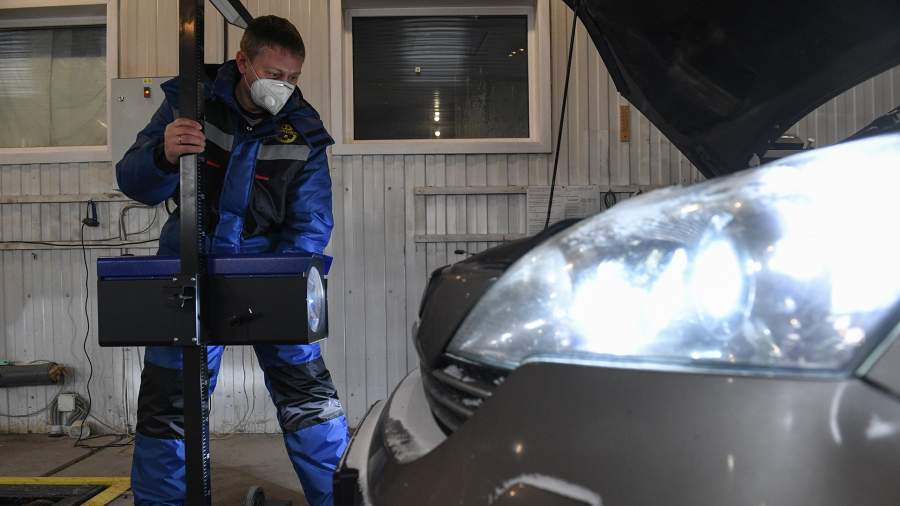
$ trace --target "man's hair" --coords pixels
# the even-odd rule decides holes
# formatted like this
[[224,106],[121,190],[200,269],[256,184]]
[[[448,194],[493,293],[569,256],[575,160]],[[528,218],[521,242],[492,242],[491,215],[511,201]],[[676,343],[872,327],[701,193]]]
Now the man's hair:
[[254,18],[249,24],[243,35],[240,45],[241,51],[245,53],[249,59],[255,58],[262,48],[267,47],[273,48],[277,47],[284,48],[301,59],[305,59],[305,47],[302,37],[294,25],[286,19],[272,15],[268,15]]

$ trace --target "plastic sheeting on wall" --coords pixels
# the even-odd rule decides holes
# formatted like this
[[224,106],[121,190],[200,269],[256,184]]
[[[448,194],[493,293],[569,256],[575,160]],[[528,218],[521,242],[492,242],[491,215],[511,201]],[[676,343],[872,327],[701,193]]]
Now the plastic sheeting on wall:
[[0,31],[0,148],[60,146],[105,145],[107,136],[106,111],[106,27],[62,27],[60,28]]

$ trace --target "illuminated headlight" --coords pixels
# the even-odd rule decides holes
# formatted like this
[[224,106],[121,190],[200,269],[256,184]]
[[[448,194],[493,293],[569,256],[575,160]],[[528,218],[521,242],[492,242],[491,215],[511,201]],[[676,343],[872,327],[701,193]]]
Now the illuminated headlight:
[[[893,229],[893,220],[900,215],[900,136],[895,135],[814,151],[759,169],[685,188],[662,190],[631,200],[564,231],[538,247],[514,264],[478,303],[460,327],[448,350],[452,355],[508,369],[530,361],[557,361],[655,369],[772,371],[833,374],[848,371],[866,357],[894,324],[894,308],[900,296],[900,235]],[[878,182],[863,189],[851,188],[853,181]]]
[[326,305],[325,290],[323,284],[322,278],[317,267],[311,266],[307,278],[307,295],[306,299],[308,324],[310,332],[317,333],[324,318],[324,313],[326,310]]

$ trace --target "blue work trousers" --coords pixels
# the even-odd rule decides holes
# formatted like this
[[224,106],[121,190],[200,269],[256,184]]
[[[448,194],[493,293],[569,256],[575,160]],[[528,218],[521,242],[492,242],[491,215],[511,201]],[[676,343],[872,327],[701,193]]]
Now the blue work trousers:
[[[318,344],[307,345],[258,345],[254,348],[265,375],[265,382],[276,408],[288,455],[299,478],[310,506],[332,506],[332,476],[348,442],[347,422],[333,382],[322,358]],[[138,421],[132,470],[132,484],[136,505],[183,505],[186,496],[183,430],[183,390],[181,349],[177,347],[147,347],[138,404]],[[211,394],[215,387],[224,347],[210,345],[208,364]]]

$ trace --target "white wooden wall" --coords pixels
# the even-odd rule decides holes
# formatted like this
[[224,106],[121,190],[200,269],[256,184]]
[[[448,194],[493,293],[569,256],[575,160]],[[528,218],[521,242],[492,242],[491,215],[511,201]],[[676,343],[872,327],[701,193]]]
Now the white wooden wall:
[[[2,261],[2,286],[0,290],[0,321],[3,334],[0,340],[0,358],[26,362],[44,360],[56,361],[70,367],[65,389],[86,395],[85,386],[88,370],[82,345],[86,330],[84,308],[86,291],[83,253],[81,247],[57,248],[34,246],[27,249],[0,250]],[[81,222],[86,210],[85,202],[47,203],[70,195],[73,201],[84,195],[106,192],[113,186],[108,163],[71,163],[66,164],[0,165],[0,200],[25,202],[0,204],[0,241],[63,241],[78,244],[80,240]],[[96,344],[94,319],[87,347],[94,364],[92,389],[95,415],[114,426],[121,425],[123,421],[125,385],[131,395],[136,391],[137,377],[133,372],[137,361],[137,350],[100,349]],[[34,412],[47,405],[59,390],[56,386],[0,389],[0,412],[10,414]],[[85,241],[119,236],[119,215],[126,202],[100,202],[97,208],[102,227],[85,229]],[[89,248],[86,255],[89,272],[87,282],[91,288],[88,303],[89,314],[96,315],[95,264],[98,257],[129,253],[137,255],[152,254],[153,250],[144,248],[127,250]],[[45,414],[28,418],[0,418],[0,432],[44,432]],[[141,231],[151,225],[154,210],[136,209],[126,213],[128,231]],[[159,209],[159,220],[145,233],[129,237],[133,242],[158,236],[164,213]]]
[[[357,423],[371,403],[384,398],[417,361],[408,336],[427,275],[432,269],[464,258],[454,251],[478,252],[497,243],[489,242],[448,242],[456,234],[525,233],[525,196],[516,194],[472,195],[416,195],[417,187],[465,187],[549,184],[553,154],[435,155],[337,156],[331,158],[336,226],[329,249],[336,259],[329,281],[331,336],[325,346],[326,358],[352,422]],[[559,170],[558,184],[637,185],[689,184],[702,178],[684,158],[640,113],[632,112],[631,142],[619,142],[618,105],[623,104],[583,28],[579,26]],[[83,313],[84,277],[81,248],[3,251],[0,296],[0,358],[27,361],[49,359],[69,365],[73,371],[66,388],[84,393],[87,365],[80,348],[85,330]],[[0,154],[0,199],[15,196],[16,203],[0,204],[0,240],[78,240],[84,203],[21,203],[48,195],[84,194],[109,191],[114,185],[110,164],[4,165]],[[177,15],[174,0],[120,0],[120,77],[132,77],[176,74]],[[254,353],[248,348],[231,348],[224,356],[219,384],[213,398],[212,427],[214,431],[276,432],[277,424]],[[862,84],[825,105],[791,129],[805,138],[814,137],[820,147],[845,137],[900,102],[900,68]],[[305,38],[308,54],[301,85],[305,95],[330,123],[327,1],[323,0],[252,0],[245,2],[253,14],[275,13],[293,20]],[[129,400],[129,422],[133,427],[142,349],[98,349],[91,334],[88,348],[96,368],[92,388],[97,417],[119,429],[126,423],[125,394]],[[556,138],[571,12],[560,2],[551,3],[553,127]],[[42,408],[56,392],[56,386],[0,390],[0,413],[23,413]],[[88,239],[118,236],[118,214],[125,202],[111,202],[100,205],[101,230],[89,229]],[[45,414],[23,419],[0,418],[0,432],[44,431]],[[221,22],[207,21],[207,61],[221,61],[224,48]],[[120,254],[120,249],[91,249],[88,256],[91,316],[95,319],[94,260],[99,256]],[[149,225],[152,211],[130,210],[128,230],[140,230]],[[229,54],[235,51],[241,32],[229,27]],[[158,235],[158,224],[141,238]],[[152,248],[128,252],[148,255]]]

